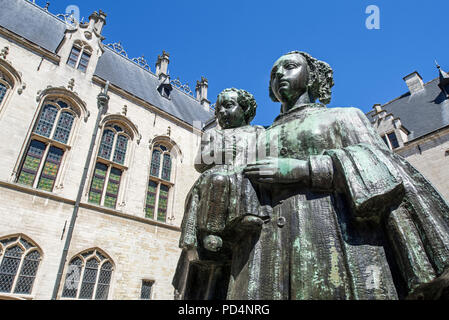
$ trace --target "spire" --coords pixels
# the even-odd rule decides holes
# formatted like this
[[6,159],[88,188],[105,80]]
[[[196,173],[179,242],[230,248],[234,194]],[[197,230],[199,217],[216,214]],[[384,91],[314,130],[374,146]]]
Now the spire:
[[449,94],[448,90],[449,88],[449,74],[443,71],[437,61],[435,59],[436,66],[439,71],[439,80],[440,78],[439,86],[442,91],[447,94]]
[[435,59],[436,66],[439,71],[439,73],[440,81],[445,79],[449,79],[449,75],[441,69],[441,67]]

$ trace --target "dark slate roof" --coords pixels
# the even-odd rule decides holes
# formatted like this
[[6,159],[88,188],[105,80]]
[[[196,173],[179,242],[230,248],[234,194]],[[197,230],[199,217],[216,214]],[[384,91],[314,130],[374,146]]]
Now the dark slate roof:
[[25,0],[0,0],[0,25],[12,32],[52,52],[55,52],[63,38],[66,28],[66,24],[48,12],[36,5]]
[[[118,54],[106,47],[105,52],[99,60],[95,73],[99,77],[144,100],[187,123],[191,124],[195,121],[207,122],[213,115],[213,111],[204,109],[198,101],[192,97],[175,88],[171,91],[170,99],[163,98],[157,90],[160,81],[154,74],[143,69],[128,59]],[[63,38],[67,24],[47,11],[26,0],[0,0],[0,26],[5,28],[45,49],[55,52]]]
[[157,90],[159,83],[159,79],[152,73],[140,67],[132,61],[113,51],[109,48],[105,46],[105,51],[98,62],[95,75],[105,80],[109,80],[110,83],[148,102],[162,110],[190,124],[196,121],[201,121],[204,125],[213,115],[213,110],[207,110],[195,99],[174,87],[170,94],[170,99],[161,96]]
[[[424,89],[412,95],[409,92],[382,106],[383,110],[392,114],[396,118],[400,118],[402,125],[410,131],[409,140],[413,140],[435,131],[449,125],[449,101],[438,86],[439,82],[439,77],[423,85]],[[373,110],[366,115],[372,119],[374,112]]]

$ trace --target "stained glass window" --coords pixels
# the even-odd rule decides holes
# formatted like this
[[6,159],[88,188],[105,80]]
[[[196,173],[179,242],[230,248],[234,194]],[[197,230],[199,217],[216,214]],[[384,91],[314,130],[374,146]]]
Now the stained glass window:
[[97,163],[95,169],[91,187],[89,195],[89,202],[92,203],[99,205],[101,204],[101,199],[104,188],[106,176],[108,168],[107,166],[101,163]]
[[3,83],[0,83],[0,104],[1,104],[6,94],[7,90],[6,84],[5,86]]
[[146,207],[145,209],[147,218],[154,219],[154,215],[155,205],[157,190],[157,183],[151,180],[149,182],[146,200]]
[[67,64],[74,68],[75,68],[76,64],[78,61],[79,56],[81,51],[80,49],[76,47],[72,47],[72,49],[69,58],[67,62]]
[[46,148],[46,145],[40,141],[32,140],[28,149],[18,180],[19,183],[29,186],[33,186],[43,155]]
[[170,181],[171,171],[171,158],[169,154],[164,154],[163,159],[162,172],[161,177],[163,180]]
[[41,189],[47,191],[52,191],[55,183],[56,178],[61,162],[64,152],[62,149],[51,146],[49,150],[42,172],[38,185],[38,189]]
[[169,187],[165,185],[161,184],[160,187],[158,205],[157,220],[162,222],[166,222],[168,199]]
[[159,177],[160,165],[161,151],[157,150],[154,150],[153,152],[151,166],[150,170],[150,174],[155,177]]
[[122,135],[119,135],[117,139],[114,155],[114,157],[113,161],[120,164],[124,164],[126,153],[128,141],[128,138]]
[[104,204],[107,207],[111,208],[115,208],[116,206],[118,196],[120,181],[122,173],[122,171],[116,168],[112,168],[110,172],[108,185],[107,187],[105,199]]
[[49,138],[58,112],[58,108],[52,105],[45,105],[42,111],[38,121],[35,129],[34,132],[45,137]]
[[81,286],[79,298],[82,299],[92,299],[96,281],[97,279],[98,267],[99,263],[98,262],[95,258],[91,258],[91,259],[87,261],[83,276],[82,284]]
[[55,140],[65,144],[68,142],[71,130],[74,122],[74,117],[72,113],[66,111],[61,113],[56,129],[53,139]]
[[110,160],[112,151],[115,133],[112,130],[108,129],[104,131],[102,141],[100,146],[99,155],[101,157],[105,159]]
[[40,254],[36,251],[32,251],[25,256],[21,269],[19,277],[17,282],[16,287],[14,292],[18,294],[31,294],[31,292],[34,281],[40,261]]
[[62,295],[63,297],[72,298],[76,298],[81,275],[82,267],[82,260],[78,257],[76,257],[70,262],[67,273]]

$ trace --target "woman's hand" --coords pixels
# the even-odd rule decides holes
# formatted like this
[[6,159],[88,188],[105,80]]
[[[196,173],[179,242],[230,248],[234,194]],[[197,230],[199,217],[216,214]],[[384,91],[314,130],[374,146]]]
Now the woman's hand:
[[285,158],[266,158],[266,159],[257,161],[256,163],[250,164],[242,171],[246,177],[255,182],[265,184],[301,184],[307,186],[309,185],[310,177],[310,171],[308,161]]

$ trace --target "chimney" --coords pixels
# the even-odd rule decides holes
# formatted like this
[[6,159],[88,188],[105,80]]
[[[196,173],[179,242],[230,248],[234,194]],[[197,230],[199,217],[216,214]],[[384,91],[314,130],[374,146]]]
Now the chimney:
[[167,77],[168,75],[168,70],[169,60],[169,53],[168,53],[164,51],[162,52],[162,56],[159,55],[156,64],[156,75],[160,78],[163,76]]
[[100,9],[98,13],[96,12],[92,13],[89,17],[89,23],[88,30],[91,31],[95,30],[98,34],[101,34],[104,26],[106,25],[106,17],[107,17],[106,13],[101,10]]
[[396,118],[395,120],[394,118],[394,127],[397,129],[401,129],[402,125],[400,118]]
[[381,119],[385,117],[386,115],[386,111],[382,109],[382,108],[381,104],[376,104],[373,106],[374,112],[375,110],[375,115],[373,116],[377,116],[377,119]]
[[415,72],[412,73],[403,78],[407,85],[409,89],[411,95],[412,95],[424,89],[424,84],[422,78],[419,74],[419,73],[415,71]]
[[205,108],[209,108],[210,106],[210,102],[211,101],[207,100],[208,86],[208,81],[206,78],[202,77],[201,76],[201,81],[197,81],[196,90],[196,98]]

